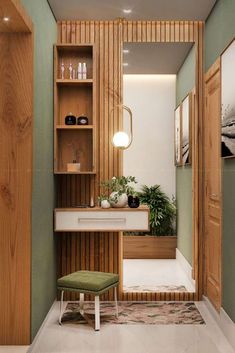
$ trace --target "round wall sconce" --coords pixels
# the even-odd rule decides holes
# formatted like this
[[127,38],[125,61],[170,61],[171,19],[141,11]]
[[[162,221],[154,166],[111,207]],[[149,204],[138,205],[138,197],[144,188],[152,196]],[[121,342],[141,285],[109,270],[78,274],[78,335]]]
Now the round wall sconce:
[[[117,107],[127,111],[129,113],[130,127],[130,135],[123,131],[119,131],[115,133],[112,139],[112,143],[114,147],[124,150],[130,147],[131,144],[133,140],[133,117],[132,112],[129,107],[128,107],[124,105],[117,105]],[[113,112],[114,108],[113,110],[110,112]]]

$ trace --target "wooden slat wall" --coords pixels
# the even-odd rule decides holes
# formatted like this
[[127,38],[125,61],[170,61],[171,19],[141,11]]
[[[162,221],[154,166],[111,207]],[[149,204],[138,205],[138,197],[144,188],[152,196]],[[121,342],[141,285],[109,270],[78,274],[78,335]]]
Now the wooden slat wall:
[[[110,112],[121,100],[120,92],[122,74],[120,57],[122,38],[121,26],[118,21],[110,22],[67,21],[58,24],[59,43],[71,43],[75,44],[90,43],[95,43],[96,53],[96,73],[97,83],[96,87],[97,93],[97,104],[96,109],[98,113],[97,122],[97,176],[92,176],[80,175],[82,176],[68,175],[57,176],[57,207],[70,207],[75,204],[89,204],[91,195],[97,199],[99,192],[99,185],[101,180],[106,180],[120,174],[121,166],[121,155],[112,145],[109,137],[114,131],[118,129],[119,121],[118,111],[115,109],[111,117]],[[121,234],[117,233],[65,233],[58,236],[58,265],[58,277],[80,269],[103,271],[121,273],[121,263],[119,260],[119,247]],[[103,297],[106,301],[113,299],[113,292],[111,291]],[[71,293],[67,293],[67,299],[75,299],[77,294]],[[90,299],[88,295],[86,299]]]
[[[62,176],[58,183],[58,201],[57,206],[70,206],[74,200],[89,202],[91,190],[95,190],[95,197],[98,196],[100,181],[108,179],[115,175],[122,175],[122,157],[121,153],[113,149],[110,138],[121,124],[121,117],[116,109],[110,117],[110,112],[114,106],[122,101],[122,46],[124,42],[195,42],[197,46],[197,61],[198,65],[196,91],[196,101],[200,106],[196,114],[202,113],[202,94],[198,88],[201,83],[202,62],[203,30],[203,22],[187,21],[134,21],[117,20],[113,21],[58,21],[58,43],[69,44],[95,43],[96,47],[97,97],[97,168],[98,172],[95,177],[83,176]],[[58,276],[64,275],[74,270],[85,269],[116,272],[122,275],[122,233],[65,233],[58,236],[58,250],[59,254],[58,269]],[[192,293],[123,293],[120,286],[119,299],[126,300],[193,300],[196,296]],[[111,292],[104,297],[112,301],[113,293]],[[75,299],[75,294],[67,294],[67,298]],[[196,213],[199,206],[199,201],[195,199]],[[194,160],[198,163],[198,152],[196,151]],[[199,271],[195,269],[195,277],[199,276]],[[195,228],[199,221],[197,216]],[[198,175],[195,181],[195,186],[198,181]]]

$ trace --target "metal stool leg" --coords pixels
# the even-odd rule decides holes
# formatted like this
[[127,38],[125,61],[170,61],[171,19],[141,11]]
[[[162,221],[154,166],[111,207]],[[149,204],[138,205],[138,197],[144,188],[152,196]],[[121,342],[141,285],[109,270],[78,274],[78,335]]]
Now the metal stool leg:
[[62,325],[62,321],[63,311],[63,299],[64,291],[61,291],[61,295],[60,306],[60,313],[59,320],[59,324]]
[[85,314],[84,313],[84,293],[80,293],[80,295],[79,306],[81,315]]
[[95,331],[99,331],[100,329],[100,307],[99,296],[95,296]]
[[116,318],[118,318],[118,308],[117,293],[117,287],[115,287],[114,290],[115,303],[116,313]]

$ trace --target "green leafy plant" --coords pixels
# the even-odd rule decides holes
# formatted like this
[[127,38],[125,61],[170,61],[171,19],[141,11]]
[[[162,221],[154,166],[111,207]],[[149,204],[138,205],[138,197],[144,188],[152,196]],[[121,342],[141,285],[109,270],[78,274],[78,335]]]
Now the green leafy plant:
[[105,200],[110,201],[109,195],[108,197],[106,194],[101,194],[98,198],[99,203],[100,203]]
[[[103,195],[102,193],[102,197],[103,197],[109,193],[113,193],[113,192],[117,193],[111,198],[111,201],[116,202],[117,202],[119,196],[123,195],[121,194],[133,195],[135,191],[134,188],[134,184],[138,183],[137,182],[135,178],[136,177],[130,176],[121,176],[119,177],[114,177],[110,180],[102,182],[101,181],[101,186],[104,191]],[[107,195],[106,199],[110,199]]]
[[176,208],[175,201],[173,198],[172,202],[167,195],[161,190],[160,185],[155,185],[150,187],[143,185],[138,195],[140,199],[141,204],[146,204],[150,209],[150,235],[175,235]]

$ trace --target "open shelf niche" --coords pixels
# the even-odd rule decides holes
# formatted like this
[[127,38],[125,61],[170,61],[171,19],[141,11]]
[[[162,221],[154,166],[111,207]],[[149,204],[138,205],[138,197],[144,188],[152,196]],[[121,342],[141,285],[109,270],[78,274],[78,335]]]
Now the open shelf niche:
[[[54,50],[54,58],[55,62],[54,75],[54,174],[79,174],[83,175],[89,174],[94,175],[96,172],[96,150],[95,146],[96,142],[96,122],[95,99],[96,95],[95,78],[95,54],[93,44],[73,45],[55,45]],[[88,119],[88,125],[65,125],[65,117],[71,114],[77,117],[85,115]],[[87,77],[84,79],[78,79],[78,75],[77,71],[79,62],[87,64]],[[80,170],[76,172],[70,171],[67,165],[75,161],[80,164]],[[69,78],[69,67],[70,63],[75,71],[72,79]],[[64,65],[64,75],[62,75],[61,70],[62,62]]]

